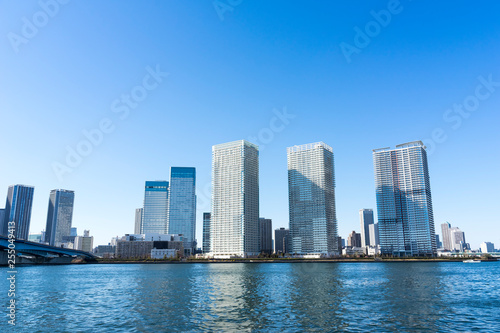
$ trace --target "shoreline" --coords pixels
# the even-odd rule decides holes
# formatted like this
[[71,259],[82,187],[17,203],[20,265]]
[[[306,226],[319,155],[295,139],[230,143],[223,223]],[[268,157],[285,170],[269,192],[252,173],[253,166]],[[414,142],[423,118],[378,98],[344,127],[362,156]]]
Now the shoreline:
[[[184,261],[170,260],[130,260],[99,260],[96,262],[91,262],[87,264],[222,264],[243,263],[248,264],[271,263],[392,263],[425,262],[463,262],[467,258],[453,259],[391,259],[386,258],[381,260],[376,260],[372,259],[238,259],[230,260],[232,259],[209,260],[188,260]],[[499,260],[494,258],[492,259],[481,259],[481,262],[494,262]]]

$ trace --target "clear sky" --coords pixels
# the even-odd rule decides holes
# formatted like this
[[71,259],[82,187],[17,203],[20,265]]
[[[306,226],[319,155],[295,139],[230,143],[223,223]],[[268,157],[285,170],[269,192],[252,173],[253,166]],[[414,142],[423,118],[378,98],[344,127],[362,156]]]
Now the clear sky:
[[73,226],[91,231],[95,245],[108,243],[113,236],[133,233],[135,208],[142,207],[145,180],[169,179],[170,166],[191,166],[197,169],[198,214],[197,237],[201,246],[201,212],[210,210],[211,146],[244,138],[260,145],[260,216],[273,219],[273,227],[288,226],[288,195],[286,153],[287,146],[323,141],[333,147],[335,158],[336,193],[339,233],[344,239],[351,230],[360,231],[358,209],[376,208],[372,154],[372,149],[423,139],[429,148],[429,163],[436,229],[440,235],[440,224],[447,221],[465,231],[467,240],[476,249],[482,241],[490,241],[500,248],[500,219],[495,207],[499,208],[500,126],[500,3],[496,1],[400,1],[259,1],[255,0],[151,1],[29,1],[0,0],[0,195],[4,197],[10,184],[26,184],[36,186],[30,233],[38,233],[45,227],[50,189],[61,188],[75,191]]

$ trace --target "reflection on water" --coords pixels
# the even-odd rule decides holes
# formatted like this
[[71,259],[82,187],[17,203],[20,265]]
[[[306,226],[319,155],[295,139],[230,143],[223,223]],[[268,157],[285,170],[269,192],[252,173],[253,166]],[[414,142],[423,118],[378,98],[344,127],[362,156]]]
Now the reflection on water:
[[[476,266],[457,263],[289,263],[256,264],[201,264],[48,266],[22,267],[18,268],[18,324],[13,332],[92,332],[109,330],[115,332],[225,331],[289,332],[318,331],[374,332],[387,331],[449,332],[460,331],[495,331],[500,307],[500,263],[482,263]],[[4,306],[8,302],[6,293],[1,293],[0,300]],[[7,279],[0,281],[0,290],[7,290]],[[7,321],[1,321],[0,332],[7,331]]]
[[420,331],[438,332],[441,329],[439,321],[447,311],[446,304],[442,299],[443,295],[444,282],[440,278],[440,265],[433,263],[393,263],[385,265],[385,271],[388,281],[385,287],[386,293],[384,293],[388,308],[386,309],[387,323],[393,330],[403,327],[409,330],[414,329]]

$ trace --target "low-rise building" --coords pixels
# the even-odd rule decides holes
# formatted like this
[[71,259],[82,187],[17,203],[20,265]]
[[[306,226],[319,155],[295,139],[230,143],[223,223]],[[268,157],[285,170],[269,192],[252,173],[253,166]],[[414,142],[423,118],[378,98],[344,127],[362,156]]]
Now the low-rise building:
[[114,258],[115,256],[116,248],[117,247],[110,244],[106,245],[100,245],[93,249],[95,250],[93,251],[96,256],[104,258]]
[[151,259],[158,259],[175,258],[178,252],[178,250],[174,249],[155,249],[155,248],[151,250]]
[[480,247],[481,253],[486,253],[495,252],[494,244],[490,242],[484,242],[480,244]]
[[[151,258],[152,252],[153,249],[160,250],[172,250],[177,251],[181,254],[184,254],[183,239],[182,235],[174,234],[159,234],[149,233],[147,234],[126,234],[122,239],[117,241],[116,250],[116,258],[120,258],[124,259],[131,258]],[[164,253],[169,253],[172,251],[167,251]],[[164,258],[162,254],[160,258]]]

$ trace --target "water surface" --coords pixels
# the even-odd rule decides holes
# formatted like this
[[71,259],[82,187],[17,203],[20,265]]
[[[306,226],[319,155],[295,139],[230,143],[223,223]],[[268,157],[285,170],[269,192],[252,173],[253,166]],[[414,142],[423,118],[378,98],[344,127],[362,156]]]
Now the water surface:
[[[0,332],[103,332],[178,332],[213,331],[300,332],[304,331],[353,332],[391,332],[412,331],[417,332],[500,331],[500,262],[470,264],[446,262],[442,263],[329,263],[179,264],[127,264],[18,267],[17,282],[17,326],[13,331],[5,319],[0,322]],[[2,278],[0,301],[7,306],[7,280]],[[5,277],[7,268],[2,268]]]

